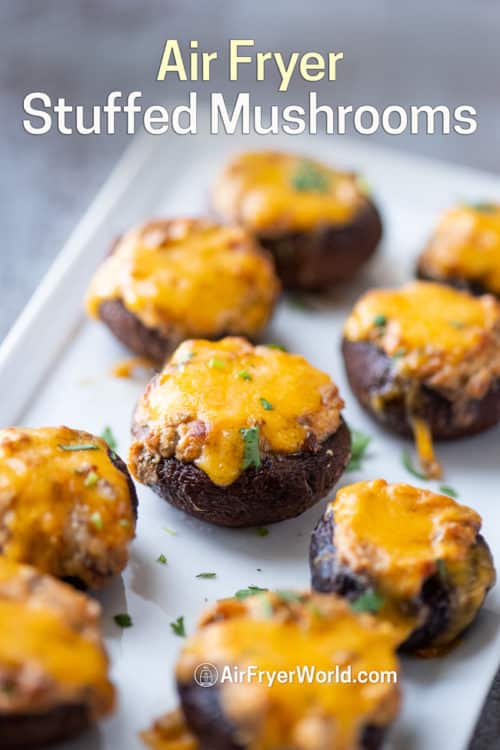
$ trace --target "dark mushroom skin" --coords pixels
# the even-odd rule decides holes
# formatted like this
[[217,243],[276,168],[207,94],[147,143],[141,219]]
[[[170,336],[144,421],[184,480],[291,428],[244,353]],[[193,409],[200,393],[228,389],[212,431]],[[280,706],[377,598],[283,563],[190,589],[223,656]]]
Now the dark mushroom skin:
[[429,275],[419,263],[416,268],[415,275],[418,280],[436,282],[450,286],[460,291],[464,291],[476,296],[480,296],[491,293],[483,283],[476,281],[468,280],[463,277],[449,276],[447,277]]
[[[446,562],[441,568],[422,575],[420,587],[413,596],[403,599],[397,598],[397,619],[400,614],[404,622],[395,621],[402,634],[398,651],[426,655],[434,655],[450,645],[470,624],[479,610],[488,591],[495,582],[495,572],[489,547],[478,529],[469,538],[469,549],[466,555],[468,569],[464,578],[463,569],[456,578],[446,573]],[[310,549],[311,588],[322,593],[335,593],[353,603],[371,592],[385,591],[383,574],[370,568],[370,562],[365,560],[361,570],[353,570],[347,560],[339,553],[335,543],[335,501],[329,505],[313,532]],[[393,620],[395,608],[391,603],[391,594],[385,593],[385,600],[378,615]],[[349,491],[366,486],[375,487],[379,493],[389,486],[379,479],[375,482],[363,482],[346,489]],[[373,517],[366,520],[367,532],[361,543],[370,551],[376,543],[370,535],[369,525],[376,522]],[[469,589],[473,591],[477,588],[470,611],[462,610],[459,602],[470,595]],[[396,491],[418,493],[418,489],[403,485],[393,485]],[[411,516],[401,516],[401,524],[411,524]],[[453,507],[454,501],[447,497],[442,507]],[[420,490],[427,495],[426,502],[432,502],[432,492]],[[477,520],[472,518],[473,523],[480,529]],[[461,589],[457,581],[465,581]],[[434,567],[430,555],[430,568]],[[464,517],[462,524],[469,523]],[[457,628],[457,621],[462,623]]]
[[0,714],[0,734],[2,750],[28,750],[28,748],[39,748],[75,738],[89,728],[92,723],[88,709],[83,705],[68,706],[64,705],[40,714],[23,714],[7,716]]
[[308,232],[284,234],[280,237],[257,235],[260,244],[269,251],[274,257],[278,274],[284,286],[289,289],[311,292],[325,292],[337,284],[349,281],[374,254],[382,238],[382,220],[376,205],[368,199],[350,222],[340,226],[324,224]]
[[[394,646],[385,630],[377,634],[370,629],[377,627],[373,618],[365,615],[356,615],[336,597],[288,592],[262,593],[242,601],[223,600],[209,610],[201,620],[200,629],[188,641],[177,666],[177,686],[181,709],[186,725],[199,744],[199,750],[251,750],[256,733],[261,738],[266,732],[266,715],[260,703],[256,711],[257,722],[244,729],[245,716],[238,720],[238,710],[231,712],[231,719],[226,712],[231,697],[228,692],[223,698],[220,683],[209,689],[199,686],[191,679],[186,680],[194,655],[200,658],[200,662],[214,660],[213,654],[204,653],[204,629],[215,628],[218,651],[224,649],[225,630],[229,633],[230,643],[240,635],[245,643],[254,629],[257,646],[255,655],[256,665],[266,650],[265,639],[260,636],[262,620],[270,620],[270,639],[278,638],[284,626],[280,649],[282,658],[290,648],[290,661],[296,665],[314,657],[315,647],[311,646],[311,653],[305,654],[296,651],[305,634],[310,634],[310,644],[316,639],[339,643],[338,648],[342,648],[342,636],[337,635],[337,621],[341,630],[349,621],[349,629],[353,634],[353,641],[344,647],[354,653],[365,648],[370,650],[369,658],[393,661]],[[397,711],[399,701],[397,685],[387,686],[385,696],[378,698],[362,717],[357,714],[355,689],[352,691],[348,717],[344,716],[349,742],[344,746],[357,750],[377,750],[381,747],[388,728]],[[280,737],[280,747],[288,746],[302,750],[308,747],[308,732],[303,730],[310,720],[308,707],[312,703],[310,693],[297,705],[283,693],[277,693],[272,706],[281,714],[280,727],[285,726],[286,736]],[[322,692],[331,690],[331,684],[316,688],[315,712],[317,724],[314,737],[323,736],[326,747],[329,734],[335,725],[336,701]],[[360,645],[365,637],[374,639],[369,647]],[[321,618],[323,622],[316,631],[315,618]],[[295,641],[295,623],[300,629],[301,633]],[[233,653],[231,663],[238,663],[238,655]],[[210,634],[206,633],[207,645],[210,641]],[[326,641],[322,648],[327,652],[328,646]],[[267,695],[269,688],[264,687],[263,692]],[[325,705],[330,705],[331,715]]]
[[[407,394],[411,391],[415,392],[415,383],[398,377],[393,359],[375,345],[368,342],[354,342],[343,338],[342,351],[348,381],[352,391],[364,409],[384,427],[390,431],[411,438],[414,433],[411,421],[412,416],[419,416],[429,425],[433,438],[437,440],[452,440],[474,435],[496,426],[500,420],[500,378],[495,378],[487,392],[480,399],[469,399],[459,414],[455,411],[452,400],[435,389],[422,385],[418,387],[418,394],[413,401],[413,414],[408,411]],[[377,409],[373,404],[377,402],[382,405]]]
[[314,292],[325,291],[337,284],[352,278],[374,253],[382,237],[382,220],[376,205],[368,195],[362,180],[352,173],[337,171],[320,162],[293,154],[267,151],[243,153],[233,159],[220,174],[213,191],[214,210],[226,220],[237,222],[253,233],[261,245],[271,252],[275,260],[279,276],[286,288]]
[[258,339],[272,313],[280,288],[271,257],[254,239],[240,227],[223,226],[203,219],[152,220],[125,233],[113,245],[111,251],[95,274],[86,296],[86,307],[89,315],[102,321],[122,343],[138,356],[144,357],[160,368],[168,355],[185,339],[198,336],[215,339],[234,334]]
[[[66,585],[29,567],[0,558],[0,630],[9,633],[14,620],[17,636],[24,645],[24,650],[10,649],[8,640],[0,638],[0,745],[3,750],[25,750],[41,747],[75,737],[91,726],[95,721],[111,712],[114,706],[114,689],[108,678],[108,662],[99,631],[100,607],[96,602]],[[59,658],[72,669],[58,672],[57,660],[46,659],[40,644],[41,638],[47,654],[60,651]]]
[[161,366],[168,354],[175,349],[183,338],[173,332],[170,336],[164,335],[159,329],[147,326],[133,313],[126,308],[122,300],[108,300],[101,303],[98,310],[98,317],[109,329],[120,342],[138,356],[144,357],[157,366]]
[[[178,684],[178,694],[186,723],[195,737],[199,738],[199,750],[248,750],[248,745],[242,744],[237,741],[237,728],[226,718],[221,704],[219,687],[215,686],[209,689],[203,688],[194,682],[190,684]],[[387,732],[387,727],[367,724],[362,730],[359,750],[379,750],[383,745]]]
[[417,262],[416,273],[418,278],[450,285],[475,295],[492,294],[500,298],[500,204],[482,202],[474,204],[461,204],[445,212],[441,217],[435,229]]
[[231,527],[259,526],[293,517],[303,512],[325,496],[341,475],[350,457],[350,433],[340,413],[343,403],[329,376],[312,367],[304,358],[265,346],[253,347],[248,341],[232,337],[215,342],[199,340],[183,342],[161,373],[153,378],[137,405],[132,427],[134,439],[129,453],[129,466],[134,476],[174,506],[200,519],[219,525]]
[[298,516],[322,499],[336,483],[342,474],[350,456],[351,438],[346,424],[343,420],[337,431],[313,450],[289,455],[277,455],[264,458],[259,468],[249,468],[228,486],[216,486],[206,474],[194,464],[181,461],[175,458],[162,458],[156,466],[157,481],[148,485],[153,491],[172,505],[201,520],[225,527],[239,527],[262,526]]
[[0,472],[4,477],[4,490],[9,492],[9,499],[0,514],[0,553],[15,561],[34,565],[40,570],[62,579],[83,590],[100,588],[125,567],[128,559],[128,547],[134,536],[138,504],[136,490],[125,463],[103,439],[87,432],[62,426],[41,428],[7,428],[0,431]]

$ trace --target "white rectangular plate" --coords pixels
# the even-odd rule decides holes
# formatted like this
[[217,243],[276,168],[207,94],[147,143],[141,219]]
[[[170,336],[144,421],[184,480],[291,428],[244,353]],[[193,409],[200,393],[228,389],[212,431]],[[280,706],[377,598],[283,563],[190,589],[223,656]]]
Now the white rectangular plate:
[[[395,285],[411,277],[415,258],[440,211],[458,199],[483,200],[500,194],[498,178],[369,146],[359,141],[315,137],[198,137],[144,138],[135,142],[99,195],[0,351],[0,424],[56,425],[61,423],[99,433],[108,423],[118,437],[120,454],[127,456],[131,410],[146,382],[113,378],[109,371],[125,353],[100,324],[83,320],[81,300],[91,274],[114,236],[134,222],[153,216],[207,213],[209,185],[228,155],[242,148],[274,147],[299,150],[365,174],[383,211],[386,228],[384,242],[376,258],[353,284],[335,291],[328,302],[317,303],[314,310],[302,311],[281,301],[267,338],[304,355],[315,365],[329,372],[345,397],[348,423],[374,436],[362,471],[344,476],[343,483],[380,476],[392,481],[414,481],[400,464],[402,441],[383,434],[360,410],[347,385],[338,349],[342,324],[355,298],[370,285]],[[140,488],[139,522],[128,568],[102,595],[104,632],[112,663],[112,676],[119,690],[119,707],[114,717],[66,749],[134,750],[143,747],[136,734],[176,703],[173,679],[174,664],[182,641],[172,633],[168,624],[183,614],[190,633],[204,604],[253,583],[268,588],[309,586],[308,547],[311,530],[323,510],[324,502],[299,518],[272,527],[269,536],[261,539],[253,530],[225,530],[206,525],[176,511],[146,489]],[[460,750],[465,748],[499,661],[500,588],[491,591],[477,624],[448,656],[433,660],[403,660],[404,707],[387,745],[394,750]],[[484,532],[496,558],[500,561],[500,512],[498,496],[500,430],[496,429],[474,439],[438,446],[447,481],[459,490],[460,499],[476,508],[484,517]],[[113,623],[113,614],[129,611],[135,626],[122,631]],[[216,580],[195,579],[200,571],[217,571]],[[161,552],[169,558],[167,567],[155,562]]]

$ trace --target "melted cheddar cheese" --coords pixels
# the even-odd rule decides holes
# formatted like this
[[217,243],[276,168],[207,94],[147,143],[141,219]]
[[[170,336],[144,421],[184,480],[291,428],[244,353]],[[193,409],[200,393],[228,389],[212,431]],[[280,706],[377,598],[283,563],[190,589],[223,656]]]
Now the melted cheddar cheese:
[[158,457],[174,457],[182,461],[193,462],[208,475],[215,484],[228,485],[235,481],[244,469],[245,430],[253,429],[255,439],[254,458],[267,453],[290,454],[305,450],[306,440],[310,450],[337,430],[341,420],[340,413],[343,403],[329,376],[313,367],[302,357],[265,346],[254,347],[243,339],[229,337],[217,342],[201,340],[186,341],[179,347],[158,377],[153,379],[140,400],[135,414],[136,438],[131,447],[129,461],[132,472],[142,482],[154,484]]
[[[393,629],[367,615],[355,615],[343,601],[334,596],[315,594],[302,595],[286,592],[261,594],[239,603],[222,601],[205,616],[201,627],[186,643],[177,666],[177,680],[182,685],[191,683],[195,666],[207,661],[217,666],[221,675],[224,668],[243,670],[252,664],[263,673],[282,670],[292,674],[305,667],[330,676],[335,669],[351,671],[352,682],[341,682],[332,677],[326,682],[301,680],[297,677],[291,681],[269,685],[255,677],[241,683],[225,681],[217,686],[224,715],[235,727],[235,742],[250,750],[278,750],[285,747],[300,750],[334,747],[338,750],[360,750],[363,730],[367,725],[386,726],[394,719],[399,707],[399,691],[397,683],[398,664],[394,651],[395,645]],[[392,672],[394,681],[367,685],[354,681],[361,671]]]
[[261,331],[269,319],[279,288],[271,260],[243,229],[195,219],[176,219],[150,222],[133,229],[124,235],[94,276],[86,298],[88,314],[97,319],[102,302],[118,300],[146,326],[176,340],[192,336],[216,337],[226,332],[254,336]]
[[392,358],[395,372],[424,382],[431,387],[444,391],[449,398],[453,391],[461,391],[455,395],[473,398],[481,398],[500,374],[500,304],[491,296],[476,297],[439,284],[428,282],[412,282],[398,289],[375,289],[368,292],[358,301],[345,324],[344,335],[348,341],[368,341]]
[[42,571],[60,577],[76,577],[90,587],[100,586],[108,577],[121,571],[128,560],[127,546],[134,536],[135,520],[127,477],[111,461],[105,441],[88,433],[63,427],[50,427],[41,429],[11,428],[0,430],[0,553],[13,560],[32,564]]
[[419,269],[424,275],[437,279],[463,280],[479,284],[489,291],[500,296],[500,205],[491,204],[482,206],[461,205],[445,213],[438,225],[436,230],[419,261]]
[[150,729],[141,733],[142,740],[153,750],[198,750],[199,744],[188,728],[180,710],[175,710],[168,713],[156,720]]
[[445,495],[403,484],[388,484],[384,479],[357,483],[341,488],[326,511],[334,516],[334,545],[339,563],[346,566],[356,574],[367,577],[385,602],[379,615],[387,618],[400,628],[403,641],[418,623],[420,614],[415,607],[425,580],[436,574],[443,576],[443,584],[450,589],[450,617],[445,631],[433,645],[449,643],[472,621],[482,603],[485,594],[495,581],[493,562],[486,546],[477,542],[482,520],[476,512]]
[[16,564],[0,556],[0,712],[21,714],[43,712],[64,704],[81,705],[88,709],[91,717],[95,719],[110,712],[114,703],[114,689],[108,679],[108,661],[100,637],[98,625],[100,608],[98,604],[67,586],[26,566]]
[[324,225],[341,225],[351,222],[366,202],[365,191],[355,174],[337,171],[315,160],[288,153],[263,151],[242,153],[230,162],[220,176],[214,188],[213,200],[216,209],[225,220],[234,221],[263,236],[275,236],[286,232],[314,230]]
[[413,432],[415,440],[416,448],[419,459],[420,465],[426,477],[436,479],[441,478],[442,474],[442,468],[435,454],[431,428],[426,420],[420,417],[412,417],[411,422]]

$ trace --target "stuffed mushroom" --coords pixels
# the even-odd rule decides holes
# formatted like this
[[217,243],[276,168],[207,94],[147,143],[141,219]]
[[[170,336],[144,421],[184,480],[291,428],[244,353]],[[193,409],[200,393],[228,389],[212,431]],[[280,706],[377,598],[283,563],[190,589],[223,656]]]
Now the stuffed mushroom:
[[360,402],[378,421],[391,430],[404,435],[415,435],[423,471],[429,476],[439,476],[441,470],[432,450],[432,439],[453,439],[484,431],[500,421],[500,304],[491,296],[476,297],[440,284],[428,282],[413,282],[399,289],[375,289],[366,293],[356,304],[345,325],[342,348],[348,377],[352,390]]
[[242,153],[233,159],[222,172],[214,187],[213,200],[215,209],[225,220],[239,223],[256,236],[262,245],[271,251],[276,261],[278,272],[286,287],[314,291],[325,290],[337,283],[351,278],[374,253],[382,235],[382,225],[379,212],[369,196],[362,180],[355,173],[337,171],[320,162],[294,154],[268,151]]
[[445,212],[427,246],[419,258],[416,275],[423,279],[438,281],[477,294],[491,293],[500,298],[500,204],[480,203],[478,204],[464,204]]
[[12,560],[33,565],[41,571],[66,580],[81,588],[99,588],[125,567],[128,557],[128,546],[134,537],[137,505],[136,492],[125,464],[108,446],[102,438],[66,427],[51,427],[34,429],[13,427],[0,430],[0,554]]
[[312,588],[321,592],[333,592],[346,598],[359,611],[371,612],[392,623],[399,635],[402,650],[432,655],[448,647],[476,617],[487,592],[495,582],[495,571],[490,551],[480,532],[482,519],[476,512],[445,495],[403,484],[388,484],[384,479],[357,483],[342,488],[328,507],[313,533],[311,547]]
[[237,226],[223,226],[202,219],[173,219],[151,221],[132,229],[117,241],[111,253],[94,276],[87,295],[86,302],[88,314],[104,322],[121,342],[138,355],[147,357],[161,365],[167,356],[184,339],[194,337],[216,339],[229,334],[243,335],[252,338],[257,338],[268,322],[279,292],[279,285],[271,259],[247,232]]
[[[377,750],[399,709],[398,663],[395,655],[392,629],[368,615],[355,613],[337,597],[284,591],[273,593],[263,592],[245,599],[221,600],[203,616],[198,631],[188,639],[177,664],[176,675],[181,711],[163,718],[144,737],[150,746],[158,750],[177,746],[192,750],[318,750],[328,748],[343,750]],[[378,684],[362,682],[364,673],[381,675]],[[266,676],[270,674],[286,675],[269,685]],[[204,672],[212,685],[210,690],[203,686]],[[306,669],[310,678],[304,678]]]
[[108,678],[108,661],[101,638],[99,627],[100,607],[95,601],[64,584],[27,566],[0,557],[0,747],[4,750],[26,750],[43,746],[76,736],[97,720],[111,712],[114,706],[114,689]]
[[312,366],[302,357],[267,346],[253,346],[243,338],[229,337],[217,342],[198,340],[186,341],[178,348],[161,373],[150,382],[136,408],[132,430],[134,438],[129,455],[129,466],[136,479],[147,485],[173,505],[201,519],[224,526],[250,526],[280,521],[300,514],[325,495],[337,481],[350,457],[350,435],[341,415],[343,401],[330,377]]

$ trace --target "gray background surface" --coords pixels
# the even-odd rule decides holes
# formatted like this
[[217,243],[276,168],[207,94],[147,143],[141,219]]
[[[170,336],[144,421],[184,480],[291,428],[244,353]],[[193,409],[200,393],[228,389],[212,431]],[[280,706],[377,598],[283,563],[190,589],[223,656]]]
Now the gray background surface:
[[[307,0],[299,3],[295,0],[119,0],[2,0],[0,4],[0,90],[2,110],[0,146],[0,214],[3,240],[0,247],[0,340],[12,323],[127,144],[127,135],[66,137],[53,133],[40,137],[28,136],[21,127],[23,97],[32,90],[47,91],[52,97],[65,96],[76,104],[102,103],[110,89],[140,89],[151,102],[179,95],[187,89],[154,81],[164,38],[198,39],[206,49],[226,45],[228,38],[255,38],[259,50],[345,50],[346,56],[337,83],[318,87],[327,100],[340,104],[370,104],[382,107],[389,104],[472,104],[479,112],[479,128],[475,136],[372,136],[373,141],[388,141],[392,146],[500,173],[500,150],[497,132],[500,125],[499,67],[500,7],[498,0],[426,0],[417,4],[395,0]],[[492,697],[473,750],[500,748],[500,689]],[[240,81],[240,89],[252,91],[255,102],[276,100],[275,80],[257,87],[250,73]],[[296,82],[287,96],[299,104],[308,90]],[[213,82],[213,90],[237,91],[223,80]]]
[[[0,89],[2,108],[0,151],[0,213],[3,240],[0,251],[0,339],[4,335],[128,142],[128,136],[63,136],[56,133],[33,137],[22,131],[22,101],[27,92],[39,90],[83,104],[101,103],[110,89],[141,90],[151,102],[184,94],[187,88],[154,81],[164,38],[197,39],[207,48],[226,47],[228,37],[255,38],[260,50],[344,50],[346,55],[337,82],[318,87],[328,102],[382,106],[389,104],[472,104],[479,111],[479,129],[474,136],[371,136],[374,141],[388,141],[391,146],[500,172],[500,153],[497,129],[500,123],[499,70],[500,8],[499,0],[429,0],[417,4],[395,0],[309,0],[301,3],[291,0],[50,0],[2,0],[0,4]],[[275,81],[256,86],[250,71],[239,85],[264,102],[277,99]],[[279,97],[300,103],[308,89],[296,81],[288,94]],[[214,90],[237,91],[223,80],[213,82]]]

